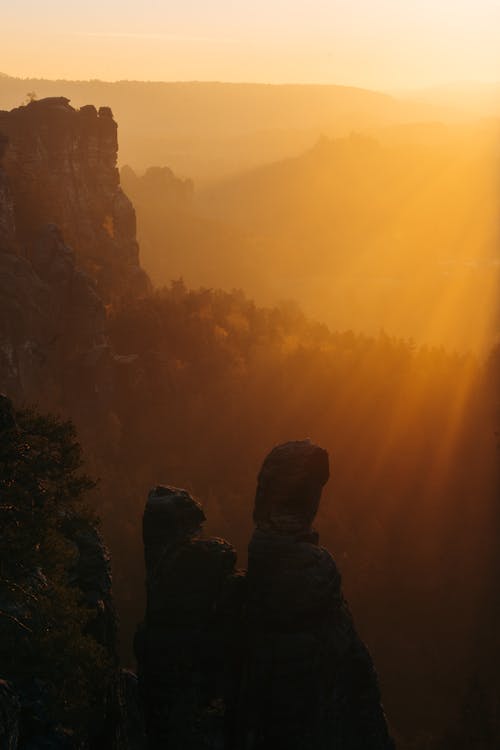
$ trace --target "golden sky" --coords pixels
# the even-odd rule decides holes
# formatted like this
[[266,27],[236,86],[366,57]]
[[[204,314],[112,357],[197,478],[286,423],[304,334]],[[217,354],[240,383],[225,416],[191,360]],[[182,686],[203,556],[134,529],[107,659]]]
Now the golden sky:
[[12,0],[2,8],[2,27],[0,31],[0,72],[25,77],[172,80],[210,80],[266,82],[337,83],[387,89],[425,86],[458,81],[500,81],[500,0],[255,0],[244,2],[232,0],[92,0],[81,2],[70,0]]

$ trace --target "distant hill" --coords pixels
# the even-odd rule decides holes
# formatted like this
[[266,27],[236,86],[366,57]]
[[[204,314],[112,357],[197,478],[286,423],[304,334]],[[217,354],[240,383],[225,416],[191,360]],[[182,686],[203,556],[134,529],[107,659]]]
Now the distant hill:
[[280,300],[297,300],[309,314],[340,330],[348,328],[374,333],[382,328],[393,334],[457,348],[478,347],[485,336],[497,283],[499,258],[497,238],[498,194],[496,163],[492,158],[498,141],[498,126],[493,123],[448,126],[425,124],[378,129],[374,138],[356,134],[340,139],[322,138],[306,153],[252,170],[206,189],[187,193],[186,183],[178,180],[167,170],[152,170],[140,178],[123,169],[121,183],[136,207],[142,261],[154,280],[160,284],[182,275],[188,285],[244,289],[261,303],[273,304]]
[[449,127],[442,131],[428,126],[390,129],[379,133],[377,139],[354,135],[341,139],[321,139],[314,148],[302,156],[263,167],[202,192],[198,197],[198,212],[214,221],[224,221],[255,240],[255,265],[273,287],[275,296],[298,299],[308,312],[338,328],[352,327],[373,333],[381,327],[395,334],[414,336],[418,341],[446,342],[448,346],[475,346],[484,331],[498,277],[498,178],[496,161],[492,157],[498,147],[500,131],[498,123]]
[[20,79],[4,75],[0,76],[0,109],[10,109],[22,103],[30,92],[38,97],[67,96],[75,108],[89,103],[110,106],[120,126],[120,162],[141,170],[149,166],[167,164],[178,174],[199,181],[227,176],[272,161],[296,155],[311,147],[322,133],[330,137],[346,135],[351,131],[429,119],[445,119],[453,115],[442,108],[414,102],[404,102],[386,94],[358,88],[330,85],[273,85],[187,82],[167,83],[128,81],[115,82]]

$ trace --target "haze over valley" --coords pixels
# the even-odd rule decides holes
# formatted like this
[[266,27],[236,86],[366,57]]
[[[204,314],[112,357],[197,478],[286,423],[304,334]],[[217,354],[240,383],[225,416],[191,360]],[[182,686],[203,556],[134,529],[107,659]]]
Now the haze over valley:
[[4,10],[0,83],[0,746],[15,750],[200,750],[206,746],[229,750],[497,750],[500,745],[499,449],[500,95],[499,3],[315,0],[191,3],[85,2],[19,0]]

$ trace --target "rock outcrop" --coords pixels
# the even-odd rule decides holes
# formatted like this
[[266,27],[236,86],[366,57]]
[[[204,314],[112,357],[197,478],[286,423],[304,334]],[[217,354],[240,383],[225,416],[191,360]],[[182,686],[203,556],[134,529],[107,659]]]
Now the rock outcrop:
[[32,102],[9,112],[0,112],[0,388],[19,402],[42,402],[45,409],[61,411],[72,416],[81,425],[79,414],[109,410],[109,396],[115,363],[107,342],[105,305],[131,295],[141,295],[149,290],[150,282],[139,264],[134,209],[120,187],[117,166],[117,127],[109,108],[84,107],[77,111],[62,97]]
[[247,575],[235,571],[235,553],[231,546],[219,539],[203,539],[200,530],[205,517],[199,504],[184,491],[161,486],[150,493],[144,516],[144,539],[147,574],[147,613],[136,642],[144,702],[148,716],[149,748],[212,747],[247,750],[320,750],[334,747],[343,750],[390,750],[393,746],[381,705],[377,678],[370,655],[357,634],[341,589],[341,579],[330,553],[321,547],[312,525],[318,509],[322,489],[329,476],[328,453],[307,440],[278,446],[267,457],[259,474],[254,516],[256,527],[250,545]]
[[267,457],[259,474],[254,515],[256,528],[249,546],[247,616],[249,649],[243,747],[250,749],[285,747],[289,750],[312,750],[333,747],[343,750],[380,750],[392,747],[381,705],[376,675],[368,651],[356,633],[350,613],[342,594],[340,575],[329,552],[318,545],[318,534],[311,528],[318,509],[322,489],[329,477],[328,454],[308,440],[277,446]]
[[201,506],[185,491],[170,487],[158,486],[149,495],[144,516],[144,538],[147,576],[147,608],[145,621],[137,633],[135,644],[146,717],[148,747],[158,749],[167,747],[171,750],[200,750],[205,747],[230,747],[225,742],[228,727],[224,710],[226,697],[234,692],[231,669],[244,582],[235,569],[236,554],[232,546],[220,539],[205,539],[201,537],[201,527],[205,519]]
[[54,225],[45,225],[36,236],[24,257],[16,252],[0,252],[0,386],[17,401],[43,402],[48,409],[60,408],[76,402],[75,393],[84,401],[95,398],[96,379],[85,365],[94,352],[98,352],[106,347],[104,306],[91,279],[78,269],[73,252],[65,244],[58,228]]
[[86,628],[86,632],[92,636],[96,642],[103,646],[116,662],[118,651],[118,638],[117,619],[112,596],[112,585],[110,556],[101,535],[96,527],[85,519],[72,515],[65,519],[63,529],[66,539],[72,544],[74,551],[74,560],[69,575],[72,584],[82,592],[84,605],[94,614]]
[[31,244],[45,224],[57,224],[65,241],[74,250],[79,267],[95,280],[99,296],[106,302],[131,294],[145,293],[149,288],[149,281],[139,262],[139,250],[136,238],[135,212],[132,205],[120,187],[117,165],[117,125],[109,108],[101,107],[98,112],[92,104],[75,111],[64,96],[38,100],[8,112],[0,112],[0,132],[9,139],[4,158],[4,168],[10,182],[17,231],[22,244]]

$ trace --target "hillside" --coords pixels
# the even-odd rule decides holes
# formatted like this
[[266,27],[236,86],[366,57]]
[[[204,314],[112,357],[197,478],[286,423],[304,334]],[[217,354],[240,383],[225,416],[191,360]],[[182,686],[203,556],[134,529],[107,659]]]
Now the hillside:
[[405,103],[383,93],[342,86],[238,84],[189,82],[165,83],[134,81],[105,82],[101,81],[56,81],[15,78],[3,75],[0,79],[0,109],[8,109],[20,105],[31,91],[39,98],[53,96],[67,96],[76,108],[92,102],[97,106],[110,106],[120,124],[120,162],[141,170],[151,165],[167,164],[179,174],[200,181],[232,174],[278,159],[299,154],[314,143],[322,132],[332,136],[348,134],[352,128],[360,129],[396,123],[449,117],[449,113],[442,108],[413,102]]
[[324,138],[300,156],[266,165],[205,189],[192,188],[179,199],[176,195],[184,183],[167,170],[151,170],[141,177],[123,169],[122,184],[136,206],[143,263],[158,284],[182,276],[188,284],[244,289],[264,305],[284,300],[297,300],[307,313],[337,329],[351,328],[373,334],[384,328],[388,333],[449,347],[479,349],[492,338],[492,310],[498,275],[497,215],[498,201],[496,162],[490,157],[498,138],[498,125],[494,122],[458,126],[418,123],[374,129],[371,136],[357,135],[335,139]]

